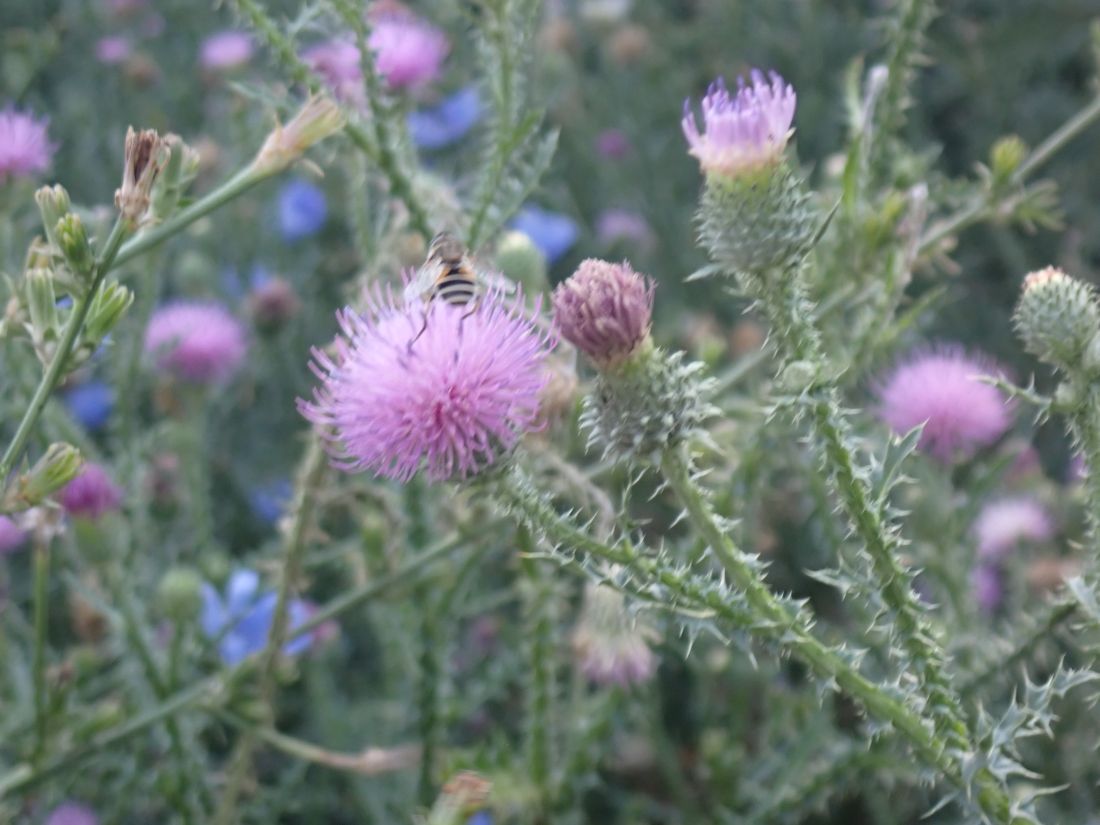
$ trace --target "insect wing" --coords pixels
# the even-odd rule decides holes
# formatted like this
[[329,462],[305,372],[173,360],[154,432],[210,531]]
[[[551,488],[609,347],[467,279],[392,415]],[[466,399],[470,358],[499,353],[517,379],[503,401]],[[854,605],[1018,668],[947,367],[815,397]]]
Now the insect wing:
[[404,289],[404,299],[406,303],[422,300],[431,291],[443,274],[444,266],[439,260],[429,259],[417,269],[413,276]]

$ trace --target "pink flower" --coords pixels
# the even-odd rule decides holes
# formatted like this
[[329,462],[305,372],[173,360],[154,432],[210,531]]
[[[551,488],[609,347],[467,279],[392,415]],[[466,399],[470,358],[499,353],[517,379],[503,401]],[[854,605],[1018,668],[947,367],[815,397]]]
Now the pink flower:
[[0,111],[0,183],[46,170],[49,166],[56,147],[50,143],[47,130],[48,120],[9,107]]
[[0,516],[0,555],[6,554],[20,547],[27,540],[27,533],[22,529],[10,518],[6,516]]
[[586,589],[582,615],[573,634],[572,643],[578,666],[587,678],[599,685],[626,687],[644,682],[651,678],[657,669],[657,658],[649,647],[649,641],[654,635],[652,630],[627,612],[622,595],[608,586],[590,584]]
[[422,467],[433,481],[468,477],[497,462],[537,420],[540,393],[545,382],[544,360],[553,345],[523,310],[522,295],[507,303],[499,293],[489,292],[473,308],[434,301],[425,309],[417,304],[397,304],[390,292],[373,293],[363,316],[348,308],[336,314],[342,331],[331,356],[315,348],[311,367],[322,382],[311,402],[299,400],[299,409],[308,420],[326,429],[336,466],[348,472],[368,470],[376,475],[407,481]]
[[596,222],[596,232],[598,241],[605,246],[611,246],[619,242],[629,242],[644,250],[652,248],[654,242],[653,233],[648,223],[643,215],[634,211],[616,208],[609,208],[598,214]]
[[632,147],[628,136],[620,129],[608,129],[599,133],[596,140],[597,153],[607,160],[620,160],[626,157],[630,152]]
[[440,74],[441,65],[450,50],[448,39],[442,31],[426,22],[408,14],[394,13],[379,16],[374,22],[368,45],[374,54],[378,71],[392,89],[416,88],[434,79]]
[[359,50],[354,43],[343,39],[333,39],[306,49],[302,54],[302,59],[311,69],[322,77],[338,99],[358,105],[365,105],[365,92],[363,88]]
[[102,466],[90,462],[85,464],[78,475],[60,490],[58,497],[58,501],[70,516],[97,520],[107,513],[116,510],[121,504],[123,491],[111,478]]
[[973,525],[973,531],[977,544],[978,558],[986,562],[999,560],[1022,543],[1042,543],[1050,540],[1055,535],[1055,526],[1046,509],[1036,500],[1027,496],[1015,496],[987,503],[980,512]]
[[200,65],[204,70],[212,72],[227,72],[245,65],[251,58],[254,52],[254,44],[251,36],[247,32],[228,30],[209,35],[201,44],[199,58]]
[[919,352],[896,368],[877,388],[880,416],[899,435],[924,424],[919,446],[939,461],[968,460],[979,448],[992,444],[1011,427],[1010,404],[999,389],[981,381],[981,377],[998,373],[996,366],[984,358],[968,356],[959,347],[943,346]]
[[247,351],[247,342],[244,328],[239,321],[222,306],[215,303],[180,301],[164,305],[153,314],[146,331],[144,347],[159,368],[167,370],[179,379],[194,383],[218,383],[227,379],[238,369]]
[[760,71],[752,70],[750,83],[739,77],[737,94],[731,95],[721,77],[712,83],[702,101],[704,131],[700,132],[690,100],[685,101],[682,128],[689,145],[689,152],[698,159],[705,173],[716,172],[723,175],[735,175],[743,171],[770,165],[780,159],[793,131],[792,125],[796,104],[795,91],[777,73],[771,72],[767,77]]
[[96,59],[103,64],[112,65],[122,63],[132,55],[132,44],[128,38],[121,36],[106,36],[97,41],[95,47]]
[[635,352],[650,334],[655,285],[652,280],[635,272],[626,261],[616,264],[596,259],[585,259],[574,274],[556,287],[552,296],[554,320],[563,337],[602,367],[619,364]]
[[99,820],[93,810],[85,805],[74,802],[65,802],[52,810],[46,820],[44,825],[98,825]]
[[1003,601],[1004,591],[1003,573],[995,566],[984,564],[980,564],[972,569],[970,577],[971,593],[983,613],[990,614],[995,613]]

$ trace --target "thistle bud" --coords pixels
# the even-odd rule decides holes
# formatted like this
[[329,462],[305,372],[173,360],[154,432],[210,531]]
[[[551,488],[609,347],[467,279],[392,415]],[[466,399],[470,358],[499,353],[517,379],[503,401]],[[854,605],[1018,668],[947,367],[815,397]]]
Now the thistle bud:
[[297,314],[301,306],[301,302],[292,284],[283,278],[266,278],[252,289],[248,297],[249,312],[257,329],[264,334],[275,333]]
[[135,293],[115,281],[111,281],[100,288],[92,299],[82,336],[86,342],[96,345],[115,328],[133,302]]
[[268,136],[253,163],[254,169],[272,172],[287,168],[296,161],[312,146],[338,132],[343,128],[345,121],[339,106],[327,97],[311,97],[288,124],[284,127],[277,123],[274,129]]
[[91,278],[95,264],[95,257],[88,239],[86,230],[80,217],[74,213],[68,213],[57,222],[54,233],[56,245],[78,280],[86,280]]
[[606,585],[590,583],[586,588],[582,613],[572,637],[572,644],[578,667],[591,681],[599,685],[627,687],[647,681],[656,673],[658,661],[648,645],[655,635],[652,629],[629,614],[622,594]]
[[9,510],[24,509],[35,506],[74,479],[80,471],[84,463],[80,452],[73,446],[63,443],[54,443],[49,446],[46,452],[27,473],[20,476],[16,482],[14,490],[8,492],[5,497],[3,509]]
[[509,278],[523,285],[526,292],[537,293],[547,289],[547,262],[544,255],[527,234],[515,230],[505,233],[498,244],[494,261],[498,270]]
[[149,209],[151,192],[156,181],[168,160],[169,150],[164,141],[155,130],[143,130],[137,133],[131,126],[126,134],[122,184],[115,194],[115,203],[123,219],[134,229]]
[[203,604],[202,591],[203,581],[201,576],[191,568],[177,567],[168,570],[161,579],[157,590],[158,606],[162,614],[176,622],[185,623],[193,621],[200,614]]
[[71,208],[71,203],[69,195],[64,187],[58,184],[51,186],[43,186],[37,190],[34,197],[38,206],[47,239],[54,247],[58,247],[55,230],[59,221],[68,214]]
[[994,188],[1002,188],[1011,183],[1012,179],[1027,155],[1027,146],[1019,136],[1011,135],[999,139],[992,148],[990,162],[993,184]]
[[688,100],[681,124],[692,155],[699,159],[706,182],[700,210],[701,238],[715,260],[733,272],[759,274],[771,269],[792,267],[806,252],[814,234],[817,218],[801,180],[794,174],[783,157],[791,134],[796,98],[793,88],[774,72],[768,77],[754,70],[749,84],[740,78],[736,95],[729,92],[721,78],[712,84],[702,102],[704,128],[701,132]]
[[1026,349],[1041,359],[1068,371],[1080,369],[1082,358],[1094,337],[1100,332],[1100,313],[1094,289],[1088,284],[1070,277],[1057,268],[1048,267],[1028,275],[1025,279],[1022,293],[1014,315],[1014,323]]
[[613,368],[631,356],[649,338],[655,284],[651,280],[635,272],[628,263],[614,264],[596,259],[587,259],[581,263],[574,275],[558,286],[553,295],[554,319],[563,337],[594,361],[602,369]]

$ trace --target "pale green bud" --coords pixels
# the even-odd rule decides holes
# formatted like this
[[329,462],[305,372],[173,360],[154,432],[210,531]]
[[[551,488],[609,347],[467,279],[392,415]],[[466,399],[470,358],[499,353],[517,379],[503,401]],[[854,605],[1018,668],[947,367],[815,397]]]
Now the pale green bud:
[[170,134],[163,139],[168,152],[168,159],[154,186],[151,197],[151,212],[156,219],[163,219],[172,214],[178,206],[182,195],[196,176],[199,168],[199,153],[183,141],[178,135]]
[[494,259],[497,269],[510,279],[521,284],[527,294],[536,294],[547,289],[547,262],[545,256],[526,234],[516,231],[508,231],[499,241]]
[[35,194],[35,199],[39,209],[43,225],[48,241],[56,247],[58,246],[55,231],[59,220],[69,213],[71,206],[71,201],[66,189],[59,184],[51,186],[44,186],[38,189]]
[[993,146],[991,152],[990,167],[994,188],[1001,188],[1010,184],[1014,176],[1026,157],[1028,152],[1027,146],[1019,136],[1011,135],[999,139]]
[[319,96],[310,98],[285,127],[278,123],[266,139],[253,163],[253,168],[262,171],[278,171],[286,168],[302,157],[309,148],[343,129],[345,121],[341,108],[327,97]]
[[84,462],[80,452],[74,446],[64,443],[53,443],[48,447],[46,452],[30,470],[17,479],[14,490],[8,493],[12,500],[5,499],[5,509],[12,510],[35,506],[72,480],[79,472]]
[[116,281],[111,281],[103,285],[92,299],[89,309],[83,334],[85,340],[97,343],[115,328],[135,299],[133,292]]
[[70,213],[59,219],[55,228],[56,245],[69,265],[77,279],[91,280],[96,261],[83,222],[77,214]]
[[1070,277],[1057,268],[1049,267],[1030,274],[1025,278],[1023,290],[1014,314],[1014,324],[1027,350],[1041,359],[1070,372],[1081,369],[1081,362],[1087,348],[1100,329],[1100,311],[1093,288],[1088,284]]
[[26,272],[25,276],[27,309],[30,316],[32,337],[37,342],[55,339],[60,329],[52,272],[48,269],[36,268]]
[[202,607],[202,578],[194,569],[183,567],[177,567],[168,570],[160,580],[157,591],[158,607],[164,616],[181,623],[192,622],[199,614]]

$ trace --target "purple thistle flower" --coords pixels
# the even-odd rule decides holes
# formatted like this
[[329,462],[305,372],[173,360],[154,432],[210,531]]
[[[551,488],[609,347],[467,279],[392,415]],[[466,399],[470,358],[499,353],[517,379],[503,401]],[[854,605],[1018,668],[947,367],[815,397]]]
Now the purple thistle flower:
[[200,47],[199,62],[202,69],[209,72],[227,72],[239,68],[249,62],[254,52],[254,43],[252,38],[247,32],[232,30],[215,33],[204,39]]
[[456,142],[466,135],[482,116],[483,107],[478,90],[474,85],[463,89],[444,99],[434,107],[421,109],[410,113],[407,118],[410,135],[413,142],[418,148],[430,150],[443,148]]
[[563,337],[601,366],[612,366],[630,356],[649,336],[655,287],[653,281],[635,272],[627,262],[615,264],[596,259],[588,259],[582,262],[574,274],[555,289],[552,300],[554,320]]
[[146,331],[144,349],[153,359],[158,368],[166,370],[179,379],[198,384],[222,382],[231,376],[240,365],[247,351],[247,342],[244,327],[225,307],[216,303],[179,301],[164,305],[153,314]]
[[712,83],[702,101],[704,131],[700,132],[690,99],[685,101],[682,128],[689,145],[689,152],[698,159],[704,172],[730,176],[778,162],[793,132],[792,125],[796,104],[796,96],[792,86],[773,71],[766,77],[763,72],[752,70],[750,83],[739,77],[737,94],[730,94],[722,77]]
[[44,825],[98,825],[99,819],[93,810],[89,807],[80,803],[70,801],[63,803],[52,810],[46,819]]
[[971,572],[970,578],[971,592],[981,611],[987,614],[992,614],[997,610],[1003,601],[1004,593],[1003,575],[997,566],[983,563],[976,566]]
[[73,517],[98,520],[107,513],[118,509],[122,502],[123,492],[102,466],[88,461],[83,467],[77,476],[64,486],[58,494],[58,501],[66,512]]
[[877,387],[880,417],[900,436],[923,423],[924,427],[919,444],[920,448],[942,462],[968,459],[980,448],[994,442],[1011,427],[1010,404],[998,388],[982,382],[981,376],[999,373],[996,366],[984,358],[969,356],[959,347],[942,346],[917,353],[899,366]]
[[6,516],[0,516],[0,556],[9,553],[17,549],[24,544],[28,537],[26,531],[19,527],[14,520]]
[[366,100],[362,80],[359,50],[353,42],[339,37],[310,47],[302,53],[302,59],[311,69],[322,77],[338,99],[360,106],[365,105]]
[[[265,648],[270,631],[278,598],[274,591],[260,591],[258,573],[244,569],[233,572],[227,584],[224,596],[208,583],[204,583],[202,589],[203,606],[200,617],[200,625],[207,638],[218,641],[219,654],[225,664],[233,666]],[[289,604],[288,613],[290,634],[309,619],[312,611],[304,601],[294,599]],[[305,633],[287,642],[282,651],[289,656],[297,655],[308,649],[314,641],[313,634]]]
[[628,687],[651,679],[657,668],[657,658],[649,647],[649,640],[653,635],[653,631],[628,614],[621,594],[604,585],[588,585],[582,615],[574,632],[572,642],[578,665],[587,678],[599,685]]
[[629,138],[626,133],[618,129],[608,129],[599,133],[596,140],[596,151],[602,157],[609,160],[620,160],[626,157],[630,152],[632,147]]
[[391,89],[415,88],[421,86],[437,77],[440,72],[441,66],[450,49],[449,41],[441,30],[414,16],[403,13],[386,13],[374,20],[368,46],[374,54],[377,70]]
[[103,37],[96,42],[95,47],[96,59],[101,63],[108,65],[115,65],[125,61],[132,55],[132,44],[128,38],[116,35]]
[[652,247],[654,242],[653,233],[647,221],[641,213],[625,209],[609,208],[598,214],[596,222],[596,233],[598,241],[605,246],[611,246],[622,241],[633,243],[643,250]]
[[977,554],[979,559],[986,562],[997,561],[1003,558],[1021,543],[1045,543],[1055,535],[1055,526],[1047,510],[1036,500],[1028,496],[1015,496],[987,503],[980,512],[973,525],[973,531],[977,544]]
[[434,481],[469,477],[499,460],[535,424],[546,374],[542,364],[553,345],[523,310],[522,294],[507,304],[498,292],[489,292],[472,308],[433,301],[425,309],[415,304],[396,304],[391,293],[375,292],[362,316],[349,308],[336,314],[342,331],[331,356],[315,348],[312,369],[322,382],[311,402],[299,400],[299,409],[308,420],[326,429],[336,466],[348,472],[368,470],[377,475],[407,481],[422,467]]
[[0,111],[0,183],[46,170],[49,166],[56,147],[50,143],[48,136],[48,118],[37,118],[32,114],[9,107]]
[[553,263],[563,256],[578,240],[579,229],[575,221],[567,215],[540,208],[530,204],[522,207],[510,223],[511,228],[526,234],[541,251],[549,263]]

